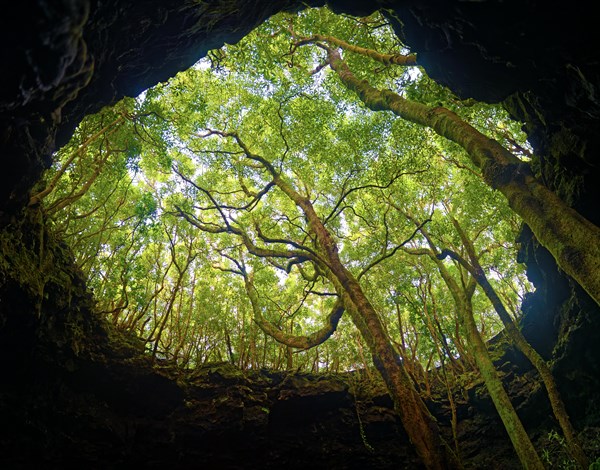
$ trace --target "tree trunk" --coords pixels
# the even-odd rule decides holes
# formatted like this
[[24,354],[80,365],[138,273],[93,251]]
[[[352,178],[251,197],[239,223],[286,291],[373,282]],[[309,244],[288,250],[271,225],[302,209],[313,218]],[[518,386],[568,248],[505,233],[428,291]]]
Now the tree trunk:
[[385,381],[408,435],[427,468],[435,469],[458,468],[459,464],[453,452],[441,436],[437,422],[426,407],[401,363],[399,354],[392,345],[378,314],[366,296],[357,280],[345,267],[340,260],[336,243],[316,213],[309,199],[300,195],[273,170],[274,182],[303,212],[307,219],[311,232],[316,236],[330,273],[328,277],[334,285],[354,323],[369,346],[375,365]]
[[384,380],[405,429],[423,462],[427,468],[434,469],[461,468],[458,461],[451,450],[441,436],[437,422],[426,407],[401,362],[399,354],[391,344],[385,332],[382,324],[377,314],[366,298],[360,303],[360,307],[355,304],[349,293],[342,293],[344,304],[353,322],[365,340],[371,352],[374,364]]
[[498,375],[477,327],[474,319],[470,301],[464,298],[462,307],[463,311],[459,313],[462,318],[470,347],[473,351],[477,364],[491,398],[506,429],[521,463],[525,469],[545,469],[524,428],[508,396]]
[[473,163],[482,170],[483,176],[488,185],[500,191],[507,199],[511,208],[527,223],[540,243],[550,251],[560,267],[569,275],[600,305],[600,228],[589,222],[534,177],[529,166],[513,155],[496,141],[485,136],[450,110],[440,107],[431,107],[408,100],[389,90],[378,90],[365,81],[356,78],[342,59],[338,51],[327,48],[330,65],[347,88],[356,92],[366,106],[375,111],[388,110],[406,120],[428,127],[464,148]]
[[455,301],[458,315],[467,336],[467,342],[472,353],[490,396],[503,423],[521,463],[525,469],[537,469],[542,470],[544,467],[508,396],[496,371],[484,342],[478,330],[473,314],[470,297],[475,290],[470,288],[468,293],[457,284],[445,267],[441,260],[434,253],[434,247],[430,238],[424,233],[432,250],[422,250],[424,254],[428,254],[436,264]]

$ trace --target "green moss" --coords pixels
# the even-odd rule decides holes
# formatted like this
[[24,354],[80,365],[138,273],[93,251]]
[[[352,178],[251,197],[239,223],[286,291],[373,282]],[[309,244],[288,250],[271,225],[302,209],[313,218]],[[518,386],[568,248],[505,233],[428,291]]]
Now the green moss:
[[36,304],[40,307],[49,294],[46,288],[48,284],[58,285],[70,295],[66,301],[70,300],[71,282],[71,277],[64,265],[64,260],[67,256],[65,249],[51,239],[37,214],[26,212],[20,222],[9,226],[0,233],[0,277],[5,280],[11,279],[15,281],[36,300]]
[[85,350],[89,350],[92,342],[91,337],[104,329],[101,325],[101,319],[94,314],[94,303],[82,277],[76,267],[70,250],[51,235],[43,223],[43,218],[38,211],[24,211],[22,219],[0,231],[0,288],[10,301],[5,302],[0,311],[3,323],[10,317],[19,318],[18,323],[32,325],[37,347],[52,344],[77,356]]

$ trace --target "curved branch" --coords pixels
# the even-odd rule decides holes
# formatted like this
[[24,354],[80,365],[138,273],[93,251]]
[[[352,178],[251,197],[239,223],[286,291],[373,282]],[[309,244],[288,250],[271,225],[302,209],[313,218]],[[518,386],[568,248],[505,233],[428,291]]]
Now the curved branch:
[[196,184],[191,180],[182,174],[177,167],[173,164],[172,170],[178,175],[185,181],[190,184],[191,184],[197,189],[206,195],[210,200],[214,207],[220,214],[223,221],[228,229],[230,229],[230,224],[225,215],[223,211],[223,207],[218,204],[210,192]]
[[[327,224],[329,220],[330,220],[340,213],[336,213],[339,207],[348,195],[356,191],[364,189],[386,189],[388,188],[401,177],[409,174],[411,175],[420,174],[425,172],[428,170],[416,170],[411,172],[398,172],[390,178],[389,182],[385,184],[375,184],[373,183],[355,187],[343,191],[341,195],[336,204],[330,213],[324,220],[323,224]],[[344,182],[344,187],[345,185],[348,180]]]
[[251,302],[253,313],[254,321],[264,333],[272,337],[278,342],[287,346],[303,350],[307,350],[321,344],[333,335],[345,310],[341,300],[338,298],[326,320],[325,325],[317,331],[308,335],[301,335],[297,336],[286,333],[275,326],[263,317],[259,303],[258,294],[253,284],[251,276],[244,276],[246,291]]
[[266,243],[273,243],[290,245],[294,247],[299,250],[303,250],[312,255],[315,259],[319,257],[318,253],[309,247],[306,246],[292,240],[279,238],[273,238],[269,237],[263,233],[259,225],[255,223],[255,227],[254,227],[259,238]]
[[385,65],[389,65],[410,66],[417,65],[417,58],[416,54],[408,54],[408,55],[396,53],[390,54],[386,54],[380,53],[374,50],[351,44],[336,37],[316,34],[308,38],[302,38],[300,41],[296,42],[297,46],[319,42],[326,42],[350,52],[352,52],[372,59]]

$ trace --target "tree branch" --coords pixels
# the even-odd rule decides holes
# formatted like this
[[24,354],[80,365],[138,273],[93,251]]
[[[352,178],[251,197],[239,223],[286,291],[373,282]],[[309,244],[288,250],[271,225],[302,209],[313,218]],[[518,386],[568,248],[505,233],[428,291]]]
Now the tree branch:
[[364,275],[371,269],[378,264],[387,259],[395,255],[397,251],[404,247],[408,243],[415,237],[428,222],[431,222],[432,218],[428,218],[420,224],[417,227],[409,237],[405,240],[396,246],[395,246],[393,250],[387,253],[385,253],[371,262],[358,274],[357,279],[359,280]]
[[336,330],[339,322],[345,310],[339,297],[327,318],[324,326],[313,334],[296,336],[284,332],[275,326],[263,317],[259,303],[258,294],[253,284],[251,275],[244,275],[246,290],[252,306],[254,321],[264,333],[270,336],[280,343],[297,349],[306,350],[317,346],[331,337]]

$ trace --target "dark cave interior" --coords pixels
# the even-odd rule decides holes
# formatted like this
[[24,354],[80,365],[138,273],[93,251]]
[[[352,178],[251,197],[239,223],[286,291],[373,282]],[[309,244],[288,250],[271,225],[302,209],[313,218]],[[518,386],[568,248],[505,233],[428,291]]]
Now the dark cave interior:
[[[0,389],[0,462],[3,468],[59,467],[112,468],[157,467],[186,468],[301,468],[310,463],[317,468],[419,468],[418,461],[384,391],[359,392],[339,377],[289,376],[263,371],[244,375],[227,365],[212,365],[185,374],[165,364],[154,367],[133,338],[124,338],[111,331],[94,313],[93,300],[64,243],[47,236],[42,251],[39,240],[45,230],[33,208],[25,208],[30,189],[50,163],[53,150],[66,143],[80,119],[125,96],[132,96],[190,66],[209,50],[238,40],[277,11],[324,5],[325,1],[255,0],[202,2],[95,0],[30,1],[7,7],[0,20],[3,72],[0,79],[0,141],[3,168],[0,176],[0,347],[5,360]],[[461,97],[502,104],[521,123],[535,152],[534,169],[546,184],[591,222],[600,225],[597,203],[600,190],[599,138],[600,94],[599,30],[589,7],[566,8],[564,4],[540,5],[537,1],[476,2],[354,1],[332,0],[326,4],[336,12],[360,16],[381,8],[393,23],[398,35],[415,52],[428,75]],[[527,339],[550,363],[577,430],[584,430],[588,453],[600,455],[600,307],[573,281],[564,275],[527,227],[523,227],[519,259],[537,290],[524,300],[522,328]],[[488,398],[474,386],[457,409],[466,445],[463,454],[471,468],[520,468]],[[497,363],[523,421],[535,439],[543,439],[551,425],[549,406],[528,365],[509,346]],[[427,403],[442,425],[448,425],[448,410],[442,399]],[[376,453],[362,442],[357,417],[359,407],[363,425]]]

